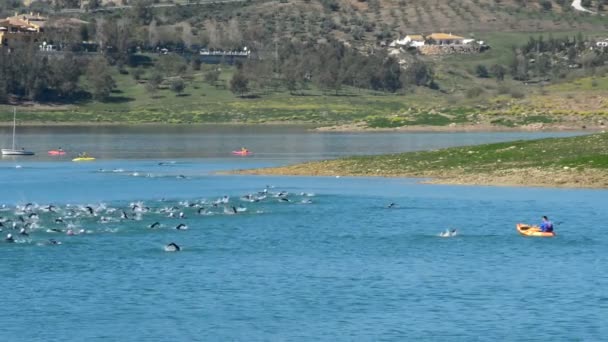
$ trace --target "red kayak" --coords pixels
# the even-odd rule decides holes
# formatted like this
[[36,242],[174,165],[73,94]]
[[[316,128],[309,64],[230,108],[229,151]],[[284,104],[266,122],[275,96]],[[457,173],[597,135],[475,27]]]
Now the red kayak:
[[60,155],[65,155],[66,153],[65,151],[61,150],[51,150],[47,152],[49,153],[47,154],[55,156]]
[[253,153],[247,150],[241,150],[239,151],[232,151],[232,154],[235,155],[243,156],[247,156],[252,154]]

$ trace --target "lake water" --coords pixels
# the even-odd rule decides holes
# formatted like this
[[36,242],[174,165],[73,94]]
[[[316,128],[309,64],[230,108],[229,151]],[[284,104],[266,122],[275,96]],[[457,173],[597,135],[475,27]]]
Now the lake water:
[[[220,158],[228,156],[232,150],[239,149],[244,146],[253,151],[255,158],[273,159],[279,162],[336,157],[357,154],[374,154],[433,149],[454,146],[554,136],[571,136],[581,132],[508,132],[474,133],[333,133],[310,132],[296,126],[180,125],[147,125],[143,126],[94,126],[72,127],[17,127],[17,148],[24,147],[37,153],[35,159],[58,160],[45,155],[47,151],[61,147],[73,155],[83,151],[102,159],[124,159],[128,158],[143,159],[174,158]],[[7,148],[11,146],[11,127],[0,127],[0,145]]]
[[[527,188],[423,185],[412,179],[305,177],[220,176],[214,171],[282,164],[297,159],[316,159],[350,153],[378,153],[539,136],[534,134],[414,134],[308,134],[301,132],[198,133],[190,131],[155,139],[151,134],[109,134],[103,137],[78,133],[22,134],[28,148],[43,150],[61,144],[67,149],[94,151],[107,157],[93,163],[62,162],[40,155],[30,159],[4,159],[0,166],[2,234],[13,233],[18,243],[0,243],[0,267],[4,299],[0,316],[0,341],[311,341],[497,340],[506,341],[599,341],[608,336],[608,273],[608,239],[603,234],[608,216],[607,191]],[[515,222],[537,222],[544,213],[556,221],[556,239],[523,238],[515,230]],[[257,153],[253,158],[217,157],[243,144]],[[174,141],[198,143],[182,154],[174,152]],[[112,156],[114,140],[132,148],[127,152],[119,151],[120,158]],[[446,228],[456,228],[460,234],[450,239],[437,236]],[[175,241],[183,251],[169,254],[162,246]],[[13,221],[17,229],[29,223],[29,237],[10,229]],[[261,198],[252,203],[240,197],[249,193]],[[228,204],[214,202],[229,195]],[[62,245],[49,245],[49,239],[60,241]],[[84,233],[69,236],[66,229]],[[187,230],[174,229],[180,224],[187,224]],[[265,145],[276,140],[275,150]],[[275,198],[281,190],[290,194]],[[147,228],[158,221],[160,228]]]

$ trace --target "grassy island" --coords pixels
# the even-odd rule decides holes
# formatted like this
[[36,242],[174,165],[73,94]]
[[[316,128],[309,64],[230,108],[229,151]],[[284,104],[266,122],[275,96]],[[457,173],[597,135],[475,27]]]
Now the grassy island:
[[499,185],[566,187],[608,188],[608,133],[598,133],[589,135],[565,138],[555,138],[527,141],[520,141],[452,148],[430,151],[372,156],[358,156],[339,159],[310,162],[282,167],[237,171],[244,174],[285,175],[410,177],[431,178],[430,183],[455,184]]

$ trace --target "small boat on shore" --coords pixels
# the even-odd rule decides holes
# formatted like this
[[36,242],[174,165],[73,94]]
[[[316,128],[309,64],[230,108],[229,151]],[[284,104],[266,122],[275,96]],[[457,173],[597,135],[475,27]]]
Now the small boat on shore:
[[556,233],[552,232],[545,232],[541,231],[540,227],[536,226],[520,223],[516,225],[516,229],[517,229],[519,233],[525,236],[536,237],[554,237]]

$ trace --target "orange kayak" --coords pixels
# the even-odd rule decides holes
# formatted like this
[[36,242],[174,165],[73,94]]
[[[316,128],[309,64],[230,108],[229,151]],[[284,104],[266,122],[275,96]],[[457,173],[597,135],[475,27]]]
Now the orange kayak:
[[525,236],[538,237],[554,237],[556,233],[552,232],[542,232],[540,228],[541,227],[520,223],[515,226],[516,227],[519,233]]

